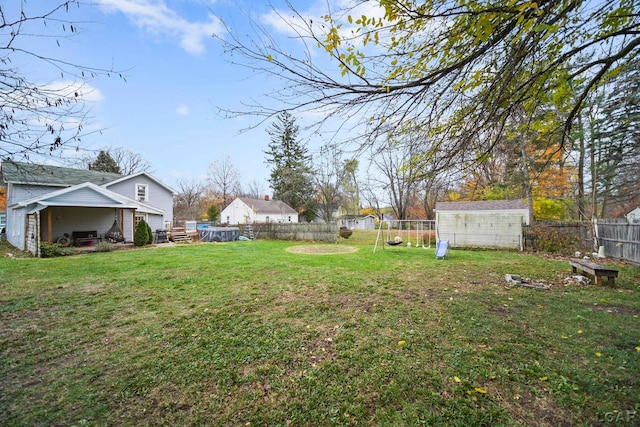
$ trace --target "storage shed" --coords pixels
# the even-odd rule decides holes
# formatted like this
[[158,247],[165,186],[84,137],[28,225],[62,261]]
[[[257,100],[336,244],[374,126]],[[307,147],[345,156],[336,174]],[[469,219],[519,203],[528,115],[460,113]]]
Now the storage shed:
[[449,240],[451,247],[485,247],[516,248],[522,250],[523,246],[522,229],[523,224],[529,225],[529,206],[522,200],[494,200],[490,201],[456,202],[436,202],[436,223],[437,239],[442,240]]

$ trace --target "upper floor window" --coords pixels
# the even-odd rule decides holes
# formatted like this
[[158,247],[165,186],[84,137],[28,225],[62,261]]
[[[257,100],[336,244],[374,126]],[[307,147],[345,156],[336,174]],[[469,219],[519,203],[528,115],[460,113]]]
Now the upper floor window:
[[136,200],[140,201],[145,202],[149,200],[148,189],[148,185],[144,184],[136,184]]

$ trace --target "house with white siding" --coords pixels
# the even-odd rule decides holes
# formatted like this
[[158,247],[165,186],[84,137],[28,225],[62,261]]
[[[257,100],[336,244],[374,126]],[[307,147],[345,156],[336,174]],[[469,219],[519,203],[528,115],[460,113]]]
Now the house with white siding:
[[238,197],[222,210],[220,217],[221,222],[230,225],[262,223],[299,223],[299,217],[298,212],[282,201],[276,200],[271,200],[267,195],[263,199],[259,199],[244,197]]
[[357,229],[358,230],[375,230],[375,225],[376,217],[372,215],[368,214],[364,215],[362,214],[358,215],[345,215],[337,219],[338,227],[345,227],[351,230]]
[[523,224],[529,225],[529,206],[522,200],[490,200],[488,201],[453,202],[437,202],[435,207],[436,217],[436,232],[438,240],[448,240],[451,247],[491,247],[523,249],[522,228]]
[[0,180],[6,191],[6,238],[14,247],[39,255],[41,241],[49,243],[68,242],[70,237],[88,233],[98,241],[115,228],[125,241],[132,241],[135,226],[143,218],[153,230],[166,228],[173,220],[173,199],[175,192],[169,187],[145,172],[127,176],[104,172],[16,162],[2,162],[0,166]]

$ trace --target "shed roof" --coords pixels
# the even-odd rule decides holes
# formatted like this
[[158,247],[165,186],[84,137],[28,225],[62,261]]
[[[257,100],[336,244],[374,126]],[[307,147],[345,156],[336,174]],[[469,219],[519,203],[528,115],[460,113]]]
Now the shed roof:
[[256,210],[257,213],[262,214],[298,214],[298,212],[288,205],[282,201],[276,200],[269,200],[259,199],[244,197],[238,197],[238,199],[248,206]]
[[476,211],[499,210],[513,210],[528,209],[528,205],[521,199],[515,200],[497,200],[475,201],[451,202],[436,202],[435,211]]
[[90,170],[79,169],[19,162],[6,161],[1,163],[1,168],[0,172],[4,181],[8,183],[21,184],[29,184],[65,187],[72,186],[87,182],[100,185],[122,178],[121,174]]

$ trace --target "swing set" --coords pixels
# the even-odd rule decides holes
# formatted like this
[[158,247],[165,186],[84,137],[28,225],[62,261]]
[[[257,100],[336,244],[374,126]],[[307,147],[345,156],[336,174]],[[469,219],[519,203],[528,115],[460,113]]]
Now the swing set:
[[[373,252],[376,253],[379,242],[384,251],[385,244],[389,246],[397,246],[405,244],[407,247],[411,247],[427,249],[431,249],[431,239],[433,235],[435,239],[435,221],[431,220],[381,220],[379,224],[376,240]],[[428,235],[425,242],[425,231]],[[386,241],[384,241],[385,233],[386,231]],[[392,231],[395,236],[392,239]],[[415,237],[415,243],[412,242]]]

